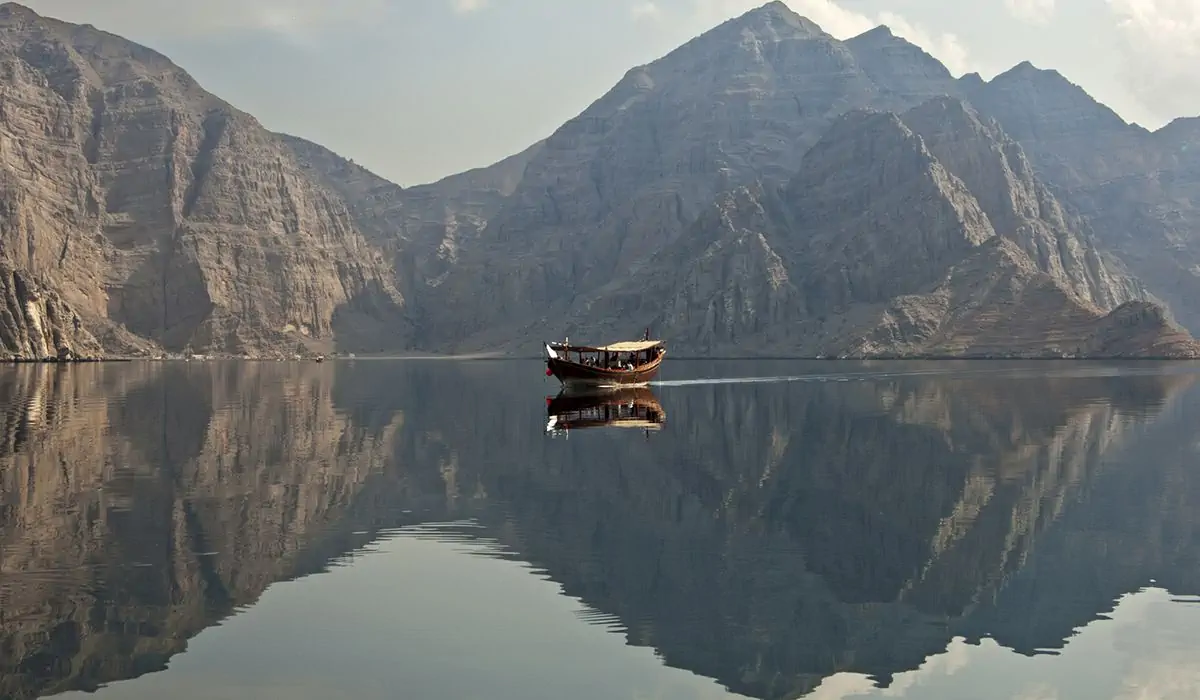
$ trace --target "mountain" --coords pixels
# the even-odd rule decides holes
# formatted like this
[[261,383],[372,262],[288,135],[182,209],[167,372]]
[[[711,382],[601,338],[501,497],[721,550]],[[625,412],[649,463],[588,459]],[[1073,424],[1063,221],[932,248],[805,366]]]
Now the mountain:
[[97,339],[107,351],[263,353],[341,349],[377,350],[404,344],[409,322],[393,269],[366,241],[341,198],[304,173],[291,152],[253,118],[203,90],[189,75],[159,54],[110,34],[42,17],[9,2],[0,7],[0,267],[8,314],[0,317],[0,353],[31,357],[61,352],[94,353]]
[[[574,302],[630,271],[670,245],[722,191],[760,181],[783,183],[793,175],[803,155],[838,116],[855,107],[904,108],[953,88],[953,78],[922,50],[897,38],[879,33],[842,43],[777,1],[732,19],[652,63],[632,70],[610,91],[548,137],[510,198],[490,219],[478,245],[466,250],[443,284],[442,303],[454,328],[429,328],[428,340],[476,349],[523,335],[525,325],[540,318],[554,318]],[[461,336],[462,321],[476,333]],[[897,86],[876,82],[895,78]]]
[[[337,351],[378,352],[533,351],[538,337],[628,335],[646,325],[695,352],[878,355],[960,354],[1018,356],[1077,354],[1191,356],[1198,348],[1174,320],[1190,321],[1186,251],[1170,260],[1134,240],[1143,228],[1164,241],[1188,238],[1153,228],[1188,192],[1195,127],[1184,121],[1156,135],[1126,124],[1065,80],[1025,64],[987,83],[973,75],[957,81],[933,56],[881,27],[841,42],[778,1],[731,19],[656,61],[629,71],[615,87],[547,138],[498,163],[418,187],[400,188],[337,153],[295,136],[275,134],[203,89],[167,58],[110,34],[45,18],[10,2],[0,12],[0,356],[185,353],[272,355]],[[1158,167],[1112,194],[1088,178]],[[1114,145],[1112,155],[1095,154],[1097,140]]]
[[859,109],[844,115],[804,157],[799,173],[784,187],[747,186],[725,196],[682,237],[630,277],[608,287],[575,309],[573,335],[583,333],[595,317],[654,326],[664,336],[701,352],[722,353],[749,348],[768,355],[798,348],[801,354],[864,357],[884,355],[991,356],[1135,355],[1190,356],[1197,345],[1142,296],[1141,288],[1111,269],[1086,236],[1073,230],[1056,198],[1034,178],[1021,147],[956,98],[936,98],[901,115]]
[[1194,333],[1200,332],[1200,119],[1178,119],[1154,133],[1127,122],[1055,71],[1039,69],[1026,62],[986,83],[976,80],[963,80],[963,92],[977,108],[993,117],[1025,148],[1038,175],[1055,187],[1063,201],[1089,223],[1100,243],[1124,262],[1130,272],[1144,280],[1150,291],[1169,306],[1173,316]]

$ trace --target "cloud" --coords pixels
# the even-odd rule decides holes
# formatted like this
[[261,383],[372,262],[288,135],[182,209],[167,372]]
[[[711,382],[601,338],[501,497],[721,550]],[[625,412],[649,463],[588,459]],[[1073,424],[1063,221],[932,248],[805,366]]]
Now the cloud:
[[487,8],[490,4],[490,0],[451,0],[452,8],[456,14],[470,14]]
[[1005,5],[1010,14],[1018,20],[1032,25],[1041,26],[1047,25],[1053,18],[1056,11],[1056,0],[1005,0]]
[[27,0],[28,5],[37,12],[77,23],[90,23],[100,28],[134,37],[195,36],[234,31],[260,31],[295,40],[306,40],[331,27],[369,24],[386,10],[388,0],[339,0],[335,3],[328,0],[207,0],[196,3],[172,2],[168,11],[161,0]]
[[1125,79],[1128,88],[1146,112],[1164,121],[1176,116],[1200,113],[1200,0],[1105,0],[1116,21],[1123,43]]
[[660,6],[652,0],[644,0],[634,4],[631,9],[631,14],[635,20],[650,19],[657,19],[661,17],[663,12]]
[[[827,32],[837,38],[844,39],[858,35],[884,23],[896,34],[919,46],[940,60],[957,76],[977,69],[966,47],[954,33],[937,33],[895,12],[885,11],[872,15],[848,9],[834,0],[785,0],[791,9],[818,24]],[[762,0],[693,0],[693,11],[699,21],[712,25],[736,15],[762,5]],[[1040,0],[1025,0],[1035,2]]]

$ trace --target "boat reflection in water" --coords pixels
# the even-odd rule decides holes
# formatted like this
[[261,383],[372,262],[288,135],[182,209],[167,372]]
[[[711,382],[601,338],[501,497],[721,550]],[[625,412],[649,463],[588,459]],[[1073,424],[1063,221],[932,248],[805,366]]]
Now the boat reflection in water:
[[643,387],[587,391],[564,391],[554,398],[547,397],[547,415],[546,432],[552,435],[566,435],[569,430],[602,427],[637,428],[648,432],[660,430],[665,422],[665,411],[651,390]]

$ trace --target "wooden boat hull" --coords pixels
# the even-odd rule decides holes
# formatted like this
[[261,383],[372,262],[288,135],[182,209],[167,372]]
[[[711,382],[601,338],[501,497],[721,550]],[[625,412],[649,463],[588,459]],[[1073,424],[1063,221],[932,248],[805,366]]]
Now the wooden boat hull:
[[586,388],[599,387],[620,387],[645,386],[656,376],[665,356],[661,355],[654,360],[633,370],[612,370],[585,365],[549,356],[546,360],[548,371],[565,386]]

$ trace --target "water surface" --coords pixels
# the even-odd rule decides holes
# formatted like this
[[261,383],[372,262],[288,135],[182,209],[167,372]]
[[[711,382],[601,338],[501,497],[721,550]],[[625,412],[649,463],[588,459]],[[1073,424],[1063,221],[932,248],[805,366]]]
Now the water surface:
[[1200,366],[1180,363],[673,362],[650,389],[610,403],[562,398],[536,362],[357,361],[330,363],[166,363],[0,368],[0,698],[289,698],[531,699],[906,698],[1088,699],[1193,698],[1200,683]]

